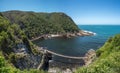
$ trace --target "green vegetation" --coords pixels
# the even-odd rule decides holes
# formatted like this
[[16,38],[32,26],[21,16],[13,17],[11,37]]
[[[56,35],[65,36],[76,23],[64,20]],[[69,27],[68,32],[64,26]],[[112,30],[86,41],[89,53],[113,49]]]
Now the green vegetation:
[[[68,32],[72,33],[80,31],[79,30],[78,28],[70,17],[63,13],[39,13],[31,12],[13,11],[10,11],[6,12],[0,13],[0,53],[0,73],[43,73],[43,71],[32,69],[28,70],[24,70],[22,71],[18,69],[17,70],[14,66],[19,63],[16,62],[20,59],[24,59],[24,57],[30,58],[23,54],[26,52],[27,55],[31,54],[35,55],[39,53],[40,55],[41,53],[42,52],[38,52],[35,45],[27,39],[29,38],[29,39],[40,36],[40,35],[47,34],[63,34]],[[22,49],[25,50],[26,48],[26,51],[21,53],[19,50],[21,44],[21,46],[23,46],[27,47]],[[29,62],[25,64],[29,64],[32,62]]]
[[0,56],[0,73],[47,73],[45,72],[41,70],[42,71],[34,69],[26,70],[21,71],[21,70],[15,68],[8,64],[7,65],[7,60],[6,62],[3,56]]
[[[15,55],[14,50],[15,49],[17,48],[17,45],[21,43],[25,45],[28,49],[28,53],[33,54],[35,54],[40,53],[36,50],[38,49],[34,49],[34,45],[28,40],[28,38],[31,39],[32,37],[36,37],[41,35],[44,34],[65,33],[69,32],[73,33],[74,32],[78,32],[79,30],[78,28],[72,20],[72,19],[65,14],[63,13],[37,13],[31,12],[13,11],[7,11],[9,12],[4,12],[1,14],[0,12],[0,73],[45,73],[42,71],[33,69],[20,71],[22,70],[20,70],[15,68],[13,64],[14,63],[18,60],[15,58],[20,58],[25,56],[20,55],[22,56]],[[96,51],[97,53],[98,58],[90,65],[86,67],[83,67],[77,70],[76,73],[119,73],[120,71],[120,35],[116,35],[115,37],[111,37],[105,44],[105,45]]]
[[[21,71],[21,70],[15,68],[14,66],[15,60],[17,60],[17,55],[15,55],[14,50],[15,49],[17,49],[17,45],[20,43],[22,43],[26,45],[29,50],[29,54],[30,52],[32,55],[33,51],[33,46],[31,46],[31,42],[29,42],[29,41],[24,33],[17,24],[12,24],[4,17],[0,14],[0,73],[45,73],[45,72],[38,70],[34,69],[26,70]],[[22,57],[23,56],[18,56],[18,57]]]
[[28,39],[27,38],[24,33],[19,27],[17,24],[11,24],[8,20],[1,16],[0,17],[0,50],[3,51],[5,56],[8,57],[6,56],[13,52],[13,48],[16,48],[17,44],[22,43],[27,44],[27,43],[23,41]]
[[40,13],[30,12],[14,11],[9,11],[1,13],[13,23],[19,24],[20,28],[24,31],[28,38],[30,38],[30,39],[41,35],[44,34],[50,34],[65,33],[69,32],[73,33],[74,32],[78,32],[79,30],[79,28],[77,26],[70,17],[63,13]]
[[83,67],[77,70],[76,73],[119,73],[120,71],[120,34],[118,35],[117,35],[114,37],[109,39],[102,48],[98,49],[97,52],[98,59],[90,65],[86,67]]

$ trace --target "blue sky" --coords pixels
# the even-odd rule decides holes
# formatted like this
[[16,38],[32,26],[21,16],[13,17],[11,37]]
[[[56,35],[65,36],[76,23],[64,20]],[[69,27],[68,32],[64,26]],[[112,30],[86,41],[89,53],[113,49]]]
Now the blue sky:
[[74,20],[76,24],[120,24],[120,0],[0,0],[0,11],[17,10],[27,11],[44,12],[63,12],[70,16]]

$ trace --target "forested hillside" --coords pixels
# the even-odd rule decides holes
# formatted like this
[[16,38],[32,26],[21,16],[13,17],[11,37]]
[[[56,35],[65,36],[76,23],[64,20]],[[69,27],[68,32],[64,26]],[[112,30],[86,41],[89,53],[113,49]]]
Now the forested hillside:
[[111,38],[106,42],[104,46],[97,50],[97,55],[98,57],[92,64],[87,67],[83,67],[77,70],[76,73],[120,73],[120,34],[118,35],[117,35]]
[[43,34],[55,34],[59,33],[58,34],[62,33],[63,35],[63,33],[72,32],[72,33],[74,32],[78,32],[79,30],[79,29],[72,19],[70,17],[63,13],[55,13],[57,12],[51,13],[38,13],[32,12],[16,11],[9,11],[1,13],[13,23],[19,24],[21,29],[23,30],[28,37],[29,38],[31,39],[32,38],[39,36]]
[[[69,32],[69,33],[78,32],[79,30],[78,28],[72,20],[72,19],[65,14],[63,13],[37,13],[31,12],[14,11],[10,11],[6,12],[0,13],[0,72],[3,73],[21,73],[19,72],[26,73],[39,73],[44,72],[39,70],[35,70],[38,66],[39,65],[41,60],[41,55],[43,54],[36,54],[39,52],[35,50],[35,45],[31,43],[28,39],[28,38],[31,39],[32,37],[36,37],[45,34],[63,34]],[[31,69],[28,71],[23,69]],[[22,71],[18,70],[20,69],[25,71]],[[19,68],[19,69],[17,69],[15,68]]]
[[[72,20],[72,19],[65,14],[63,13],[37,13],[31,12],[13,11],[7,11],[9,12],[4,12],[1,14],[0,12],[0,73],[43,73],[43,71],[40,71],[33,69],[31,71],[31,68],[35,68],[39,65],[41,56],[37,54],[33,44],[28,40],[32,38],[32,37],[36,37],[41,35],[44,34],[63,33],[72,32],[78,32],[79,30],[78,28]],[[119,73],[120,71],[120,34],[110,38],[104,45],[104,46],[97,50],[97,57],[95,61],[91,64],[87,66],[82,67],[77,70],[76,73]],[[27,70],[23,70],[24,69],[30,69],[29,71]],[[18,70],[20,69],[21,69],[24,71]],[[18,68],[20,68],[19,69],[15,69]]]
[[[32,72],[37,73],[41,73],[44,71],[39,71],[34,69],[29,71],[26,70],[22,71],[18,70],[20,69],[16,69],[16,67],[22,69],[24,69],[31,68],[30,64],[34,64],[36,58],[35,56],[33,51],[34,48],[27,38],[23,31],[21,30],[17,24],[11,24],[4,16],[3,17],[1,13],[0,16],[0,73],[34,73]],[[35,57],[34,59],[33,59],[30,57]],[[27,60],[31,60],[32,61],[27,61]],[[33,66],[34,68],[34,65]]]

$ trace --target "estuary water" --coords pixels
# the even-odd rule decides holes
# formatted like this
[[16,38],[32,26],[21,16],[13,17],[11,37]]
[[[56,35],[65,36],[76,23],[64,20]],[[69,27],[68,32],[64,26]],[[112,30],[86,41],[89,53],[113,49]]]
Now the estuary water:
[[[79,28],[83,30],[91,31],[97,34],[93,36],[90,36],[79,37],[67,38],[53,38],[45,40],[37,40],[32,43],[34,43],[39,46],[46,47],[50,50],[57,53],[70,56],[84,56],[86,52],[90,49],[98,50],[96,49],[99,49],[102,45],[103,47],[103,45],[108,38],[114,36],[116,34],[120,34],[120,25],[78,25]],[[54,56],[53,59],[59,61],[63,62],[67,62],[68,59],[61,58],[56,56]]]

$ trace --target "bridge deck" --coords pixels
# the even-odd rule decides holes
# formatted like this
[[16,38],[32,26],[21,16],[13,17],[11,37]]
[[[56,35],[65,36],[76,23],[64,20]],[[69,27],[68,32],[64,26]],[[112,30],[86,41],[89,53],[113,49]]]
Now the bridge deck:
[[58,56],[66,58],[75,59],[85,59],[87,57],[80,57],[68,56],[60,54],[47,50],[46,49],[47,52],[52,54]]

